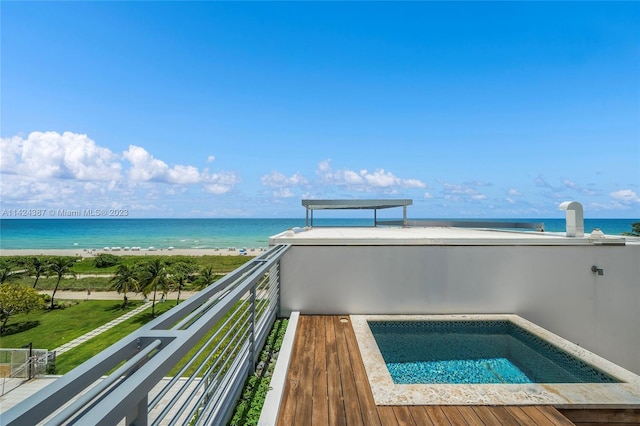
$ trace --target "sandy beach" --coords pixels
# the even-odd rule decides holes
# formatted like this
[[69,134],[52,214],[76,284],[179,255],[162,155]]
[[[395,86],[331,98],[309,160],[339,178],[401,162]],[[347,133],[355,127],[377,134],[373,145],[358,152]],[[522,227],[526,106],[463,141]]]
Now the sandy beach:
[[102,253],[107,253],[115,255],[128,256],[173,255],[198,256],[238,256],[242,255],[253,256],[258,256],[267,249],[255,249],[247,249],[244,253],[239,249],[161,249],[151,250],[147,249],[133,250],[126,250],[122,249],[118,250],[90,249],[6,249],[0,250],[0,256],[66,256],[89,257],[94,257]]

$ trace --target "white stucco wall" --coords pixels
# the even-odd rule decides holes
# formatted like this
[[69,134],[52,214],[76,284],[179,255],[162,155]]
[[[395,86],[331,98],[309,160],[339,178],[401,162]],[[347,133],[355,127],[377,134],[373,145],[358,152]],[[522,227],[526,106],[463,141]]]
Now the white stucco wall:
[[[464,313],[515,313],[640,375],[640,245],[628,246],[293,246],[281,261],[281,312],[299,311],[303,314],[401,314]],[[592,265],[604,268],[604,276],[598,276],[590,270]]]

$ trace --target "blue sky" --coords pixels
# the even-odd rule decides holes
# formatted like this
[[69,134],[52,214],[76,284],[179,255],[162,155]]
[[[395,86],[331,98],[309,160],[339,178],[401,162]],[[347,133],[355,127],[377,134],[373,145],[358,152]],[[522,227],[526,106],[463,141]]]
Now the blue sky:
[[583,202],[587,218],[640,218],[640,3],[634,2],[105,2],[1,2],[0,191],[3,209],[126,209],[131,217],[303,217],[302,198],[411,198],[410,218],[534,218],[563,217],[557,206],[566,199]]

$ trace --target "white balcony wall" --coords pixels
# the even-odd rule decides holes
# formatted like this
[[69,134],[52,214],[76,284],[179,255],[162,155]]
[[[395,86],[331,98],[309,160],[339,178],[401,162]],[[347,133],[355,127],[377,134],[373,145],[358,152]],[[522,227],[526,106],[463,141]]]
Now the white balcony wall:
[[[281,261],[281,308],[284,315],[297,310],[304,314],[422,314],[445,313],[515,313],[635,373],[640,375],[640,246],[426,246],[293,246]],[[604,269],[604,275],[600,276],[591,271],[592,264]]]

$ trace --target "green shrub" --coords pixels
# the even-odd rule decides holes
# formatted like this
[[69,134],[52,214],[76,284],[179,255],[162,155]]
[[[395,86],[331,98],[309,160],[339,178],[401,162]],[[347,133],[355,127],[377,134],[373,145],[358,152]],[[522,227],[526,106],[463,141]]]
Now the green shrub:
[[107,268],[115,265],[119,263],[119,257],[111,254],[106,253],[102,253],[95,257],[94,262],[95,267],[100,268]]
[[238,426],[257,425],[268,390],[270,386],[271,376],[275,367],[275,361],[274,354],[279,352],[288,323],[288,319],[277,319],[274,324],[272,329],[265,342],[265,346],[261,352],[259,357],[262,368],[258,367],[255,374],[246,379],[242,395],[235,408],[234,414],[229,424],[232,426]]

